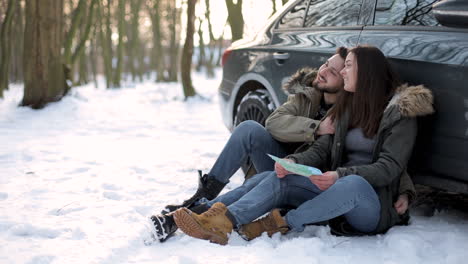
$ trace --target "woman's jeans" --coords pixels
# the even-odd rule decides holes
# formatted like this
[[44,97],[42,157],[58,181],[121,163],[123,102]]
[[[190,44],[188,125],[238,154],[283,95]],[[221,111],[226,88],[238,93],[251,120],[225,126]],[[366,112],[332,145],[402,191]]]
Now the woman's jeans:
[[287,144],[275,140],[267,130],[263,126],[256,122],[251,120],[248,120],[241,123],[236,127],[208,175],[223,183],[227,184],[234,173],[250,158],[257,172],[270,171],[274,169],[274,161],[265,154],[272,154],[279,157],[283,157],[289,154],[287,150]]
[[275,172],[270,171],[258,174],[248,180],[241,186],[208,202],[209,207],[217,202],[221,202],[227,206],[229,211],[236,221],[238,226],[249,223],[273,209],[288,206],[298,207],[288,212],[285,217],[289,227],[294,231],[303,231],[305,225],[325,221],[343,215],[351,226],[360,232],[371,232],[376,229],[380,219],[380,204],[378,196],[370,184],[363,177],[356,175],[351,175],[340,178],[326,190],[322,191],[306,177],[297,175],[288,175],[281,179],[277,177]]

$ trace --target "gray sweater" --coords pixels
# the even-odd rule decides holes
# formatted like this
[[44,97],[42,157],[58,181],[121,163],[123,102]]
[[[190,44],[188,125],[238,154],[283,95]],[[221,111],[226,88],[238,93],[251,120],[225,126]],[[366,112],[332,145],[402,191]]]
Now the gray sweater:
[[365,137],[361,128],[353,128],[346,133],[345,144],[345,161],[342,167],[348,167],[355,166],[364,165],[372,163],[373,151],[376,141],[375,136],[371,139]]

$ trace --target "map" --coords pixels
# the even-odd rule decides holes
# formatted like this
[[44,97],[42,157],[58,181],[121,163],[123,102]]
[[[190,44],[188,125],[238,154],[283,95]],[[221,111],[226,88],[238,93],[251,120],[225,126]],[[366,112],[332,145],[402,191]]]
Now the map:
[[295,163],[289,162],[283,159],[282,159],[270,154],[266,154],[281,165],[287,170],[296,174],[304,176],[318,175],[322,175],[322,174],[321,170],[317,168]]

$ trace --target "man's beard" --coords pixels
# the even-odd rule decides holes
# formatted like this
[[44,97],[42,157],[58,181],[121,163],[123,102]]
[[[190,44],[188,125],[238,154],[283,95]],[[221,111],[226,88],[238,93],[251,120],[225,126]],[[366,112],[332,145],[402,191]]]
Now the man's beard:
[[313,82],[313,87],[318,90],[324,93],[335,94],[339,92],[340,90],[340,88],[334,87],[329,87],[323,86],[319,84],[318,85],[316,81]]

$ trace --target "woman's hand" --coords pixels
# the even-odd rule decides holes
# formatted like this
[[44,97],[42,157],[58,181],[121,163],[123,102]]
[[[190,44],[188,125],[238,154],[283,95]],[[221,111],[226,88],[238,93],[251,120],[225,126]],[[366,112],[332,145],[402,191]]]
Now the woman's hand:
[[[283,178],[288,174],[290,174],[290,172],[288,171],[282,166],[277,162],[275,162],[274,168],[275,166],[275,171],[277,175],[278,178]],[[291,163],[296,163],[292,160],[290,159],[282,159],[284,160]]]
[[326,117],[320,124],[316,132],[317,135],[333,134],[335,133],[335,129],[334,122],[333,123],[330,117]]
[[309,176],[309,178],[313,184],[315,184],[319,189],[323,191],[326,190],[335,183],[338,178],[338,175],[336,171],[328,171],[320,175],[313,175]]
[[407,194],[401,194],[400,196],[399,194],[398,200],[394,203],[394,207],[398,214],[402,215],[403,214],[407,211],[409,203],[409,199]]

